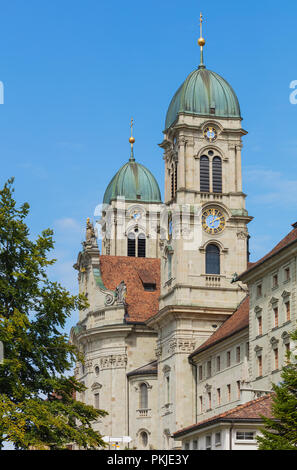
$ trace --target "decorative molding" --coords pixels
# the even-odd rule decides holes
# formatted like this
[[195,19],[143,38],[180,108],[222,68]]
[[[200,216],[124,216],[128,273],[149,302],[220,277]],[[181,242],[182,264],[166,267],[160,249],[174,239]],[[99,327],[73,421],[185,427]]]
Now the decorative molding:
[[272,305],[277,304],[279,301],[280,300],[274,297],[272,297],[269,303]]
[[277,346],[277,345],[279,342],[279,340],[274,337],[273,336],[270,340],[271,345],[273,346]]
[[170,372],[171,371],[171,367],[166,364],[167,365],[164,365],[163,369],[163,373],[166,374]]
[[170,341],[169,346],[169,352],[172,353],[182,352],[185,353],[192,353],[195,348],[195,341],[190,340],[186,339],[174,339]]
[[96,382],[91,386],[91,390],[93,391],[98,390],[102,388],[102,385],[100,383]]
[[263,348],[257,345],[254,349],[254,350],[256,354],[256,355],[260,355],[263,350]]
[[290,340],[290,336],[288,332],[286,331],[284,331],[281,336],[281,337],[285,343],[286,342],[289,340]]
[[285,290],[281,295],[283,298],[284,299],[289,297],[290,295],[291,297],[291,293]]
[[254,311],[256,315],[257,316],[261,315],[263,310],[261,307],[257,306],[254,308]]
[[100,365],[101,369],[123,368],[125,368],[127,363],[127,357],[126,353],[121,355],[114,355],[104,356],[100,358]]
[[249,234],[247,232],[241,231],[239,232],[237,232],[237,238],[242,240],[246,240],[248,238]]
[[162,353],[162,346],[158,346],[155,350],[156,357],[159,358],[161,357]]

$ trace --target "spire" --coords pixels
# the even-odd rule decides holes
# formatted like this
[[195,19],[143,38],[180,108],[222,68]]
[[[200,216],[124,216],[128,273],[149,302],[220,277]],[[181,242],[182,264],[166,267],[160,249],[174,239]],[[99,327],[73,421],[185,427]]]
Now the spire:
[[131,145],[131,153],[129,161],[133,162],[135,161],[133,149],[133,146],[135,142],[135,138],[133,136],[133,129],[134,121],[132,117],[131,120],[130,126],[131,130],[131,138],[130,136],[129,141]]
[[206,42],[202,35],[202,29],[203,17],[201,12],[200,15],[200,37],[198,40],[198,44],[200,47],[200,62],[199,69],[205,68],[203,57],[203,48]]

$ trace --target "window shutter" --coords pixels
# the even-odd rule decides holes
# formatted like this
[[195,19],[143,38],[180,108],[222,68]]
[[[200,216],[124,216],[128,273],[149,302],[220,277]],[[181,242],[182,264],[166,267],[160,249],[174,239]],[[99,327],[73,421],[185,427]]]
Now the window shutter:
[[220,157],[214,157],[212,165],[213,171],[213,192],[216,193],[222,193],[222,162]]
[[209,184],[209,158],[206,156],[202,156],[200,159],[200,191],[203,192],[209,192],[210,189]]

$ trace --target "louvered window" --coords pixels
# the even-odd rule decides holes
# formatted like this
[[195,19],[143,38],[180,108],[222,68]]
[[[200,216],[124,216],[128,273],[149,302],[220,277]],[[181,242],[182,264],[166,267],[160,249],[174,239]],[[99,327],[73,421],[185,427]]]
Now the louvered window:
[[136,245],[135,234],[133,233],[129,233],[128,238],[128,256],[131,257],[135,257],[136,255]]
[[145,257],[146,255],[146,239],[144,234],[140,234],[138,238],[138,257]]
[[200,191],[203,192],[209,192],[210,188],[209,183],[209,158],[206,156],[202,156],[200,160]]
[[214,157],[212,165],[213,186],[213,192],[216,193],[222,193],[222,162],[220,157]]
[[206,274],[220,274],[220,252],[219,248],[215,245],[211,244],[207,246],[206,253]]
[[177,187],[177,164],[175,164],[175,186],[174,184],[175,189],[175,193],[176,195]]

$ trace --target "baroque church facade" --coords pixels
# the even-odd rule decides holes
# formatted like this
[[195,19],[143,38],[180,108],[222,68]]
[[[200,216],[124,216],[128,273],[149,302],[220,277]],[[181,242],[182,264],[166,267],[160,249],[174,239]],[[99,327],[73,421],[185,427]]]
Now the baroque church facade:
[[157,181],[149,170],[135,160],[131,121],[131,156],[112,179],[105,192],[101,222],[102,246],[100,253],[94,227],[88,218],[85,242],[74,267],[78,271],[79,291],[87,296],[89,307],[79,313],[79,322],[71,331],[71,340],[84,354],[85,364],[77,364],[75,374],[88,388],[77,399],[107,411],[108,415],[93,424],[111,446],[116,444],[119,448],[158,449],[255,448],[255,436],[261,428],[260,412],[269,415],[271,383],[279,380],[281,367],[286,361],[285,352],[290,349],[289,334],[294,324],[296,276],[297,226],[274,250],[258,263],[249,263],[249,243],[248,223],[252,220],[245,207],[246,196],[242,190],[241,154],[243,137],[248,133],[242,128],[242,118],[237,96],[227,81],[204,65],[203,55],[204,39],[200,37],[201,62],[197,69],[191,72],[172,98],[167,113],[163,140],[165,187],[163,203]]

